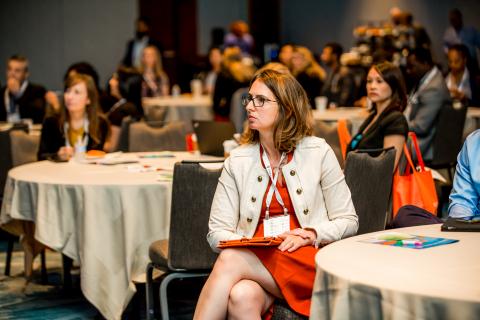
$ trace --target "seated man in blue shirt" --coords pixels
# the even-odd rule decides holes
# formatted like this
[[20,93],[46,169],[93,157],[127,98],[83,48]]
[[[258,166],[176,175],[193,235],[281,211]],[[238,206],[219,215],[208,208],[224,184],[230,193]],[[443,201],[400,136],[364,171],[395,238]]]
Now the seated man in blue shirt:
[[480,129],[470,134],[467,138],[458,157],[456,171],[453,183],[453,188],[450,197],[451,202],[448,211],[450,217],[457,218],[471,218],[475,216],[480,216]]
[[[474,218],[480,218],[480,128],[468,136],[457,158],[457,165],[453,183],[453,188],[450,197],[450,204],[448,209],[449,217],[470,219]],[[392,227],[396,228],[430,224],[442,223],[442,220],[423,209],[412,205],[407,205],[400,208],[395,218],[392,223]]]

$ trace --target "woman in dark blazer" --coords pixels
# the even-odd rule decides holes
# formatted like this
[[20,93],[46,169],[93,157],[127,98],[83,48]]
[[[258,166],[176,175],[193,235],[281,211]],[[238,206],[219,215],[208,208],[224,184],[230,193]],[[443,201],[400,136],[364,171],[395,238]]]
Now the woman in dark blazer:
[[395,147],[396,151],[395,166],[397,165],[408,133],[408,124],[403,112],[407,103],[405,83],[401,72],[399,68],[388,61],[372,66],[367,77],[367,95],[373,106],[371,113],[360,127],[358,132],[353,138],[348,146],[347,151],[359,149],[375,149]]
[[76,152],[83,152],[94,149],[97,150],[102,150],[109,133],[109,128],[107,120],[97,112],[99,108],[98,95],[94,81],[91,76],[80,74],[76,74],[67,78],[65,82],[64,101],[59,114],[50,115],[44,120],[42,128],[40,144],[38,152],[38,159],[42,160],[51,158],[63,161],[69,160]]

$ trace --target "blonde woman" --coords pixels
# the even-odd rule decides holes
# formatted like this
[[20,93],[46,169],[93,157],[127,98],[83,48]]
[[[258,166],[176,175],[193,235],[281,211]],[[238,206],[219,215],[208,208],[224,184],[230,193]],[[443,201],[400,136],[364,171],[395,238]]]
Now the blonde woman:
[[163,96],[168,95],[169,89],[169,79],[167,75],[163,70],[160,52],[155,46],[151,45],[144,48],[141,61],[140,72],[143,76],[142,87],[142,97],[152,97]]
[[229,121],[230,108],[232,95],[237,89],[248,87],[249,81],[253,76],[255,71],[255,67],[250,59],[243,58],[241,51],[238,47],[232,47],[230,48],[226,48],[223,55],[221,70],[217,78],[213,98],[213,107],[215,115],[215,119],[218,121]]
[[323,84],[326,77],[326,73],[322,67],[316,62],[310,50],[305,47],[299,46],[294,47],[291,59],[291,69],[292,73],[306,91],[311,108],[315,108],[314,99],[320,95]]

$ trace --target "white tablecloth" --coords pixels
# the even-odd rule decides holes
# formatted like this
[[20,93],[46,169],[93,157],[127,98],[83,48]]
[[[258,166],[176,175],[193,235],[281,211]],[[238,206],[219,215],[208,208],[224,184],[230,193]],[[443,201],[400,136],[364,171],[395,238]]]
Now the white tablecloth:
[[313,110],[313,116],[315,120],[320,120],[328,122],[335,122],[341,119],[345,119],[350,121],[352,125],[351,133],[352,135],[357,133],[360,126],[367,117],[369,112],[364,108],[352,107],[340,107],[342,108],[329,109],[321,111],[322,110]]
[[[341,119],[345,119],[351,121],[352,127],[351,134],[353,135],[357,133],[361,125],[368,115],[368,111],[364,108],[352,107],[339,107],[341,108],[322,110],[313,110],[313,116],[315,120],[320,120],[328,122],[335,122]],[[476,129],[480,128],[480,107],[469,107],[467,110],[466,121],[464,129],[464,137],[470,133]]]
[[204,95],[196,97],[187,94],[176,97],[170,96],[151,98],[143,98],[142,103],[145,110],[145,114],[149,113],[148,109],[157,106],[169,108],[165,121],[180,121],[191,122],[191,120],[213,120],[212,98],[208,95]]
[[358,242],[370,238],[375,234],[389,232],[388,230],[349,238],[329,245],[319,251],[315,259],[317,272],[313,292],[310,319],[478,319],[480,315],[480,233],[466,232],[440,232],[440,224],[398,229],[394,231],[418,235],[448,238],[461,240],[456,243],[425,249],[413,249]]
[[81,288],[86,298],[108,319],[120,319],[122,312],[136,291],[132,281],[144,274],[148,260],[148,247],[152,241],[168,237],[171,194],[171,181],[160,181],[159,173],[169,173],[175,163],[184,159],[198,159],[199,157],[182,151],[171,158],[151,158],[141,159],[141,163],[167,170],[151,172],[130,172],[124,164],[110,166],[102,165],[71,163],[56,163],[45,161],[20,166],[10,170],[6,185],[0,220],[0,225],[7,230],[15,230],[15,224],[23,220],[32,221],[36,224],[35,237],[39,242],[72,258],[80,263],[81,271]]

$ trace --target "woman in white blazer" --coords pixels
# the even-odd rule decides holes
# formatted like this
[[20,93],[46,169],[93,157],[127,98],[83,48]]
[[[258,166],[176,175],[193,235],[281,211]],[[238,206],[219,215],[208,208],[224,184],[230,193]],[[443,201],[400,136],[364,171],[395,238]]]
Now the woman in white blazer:
[[248,116],[248,127],[242,138],[242,145],[233,151],[225,162],[212,205],[207,239],[213,250],[218,251],[219,241],[268,236],[277,236],[283,240],[278,247],[254,248],[231,248],[222,250],[200,296],[195,313],[195,319],[257,319],[270,310],[275,299],[284,299],[295,312],[309,316],[310,300],[315,272],[314,259],[319,243],[338,240],[355,234],[358,228],[358,221],[342,171],[330,146],[322,139],[312,136],[312,115],[305,92],[293,76],[266,69],[258,71],[251,83],[248,96],[244,100]]

